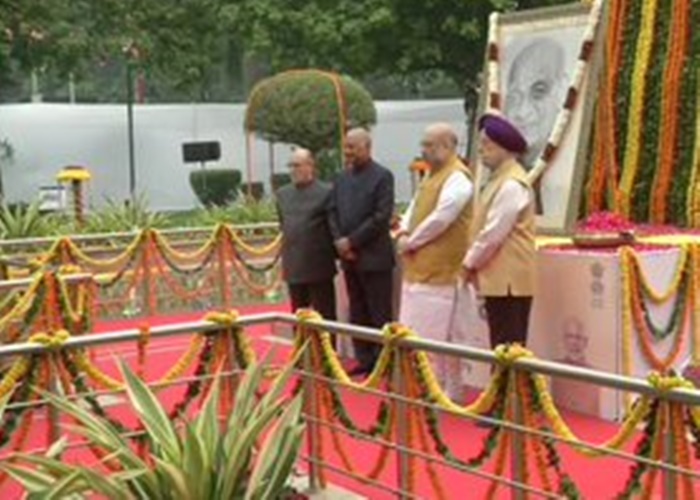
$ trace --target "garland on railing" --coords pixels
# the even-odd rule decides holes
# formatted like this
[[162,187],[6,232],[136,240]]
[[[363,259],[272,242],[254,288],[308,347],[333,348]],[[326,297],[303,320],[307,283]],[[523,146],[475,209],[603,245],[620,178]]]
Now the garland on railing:
[[[377,387],[386,382],[389,392],[395,392],[391,375],[400,369],[404,383],[400,395],[426,403],[420,408],[409,405],[407,412],[408,447],[428,454],[433,453],[450,463],[472,468],[481,468],[493,457],[493,474],[504,474],[508,453],[513,447],[510,434],[497,427],[487,432],[481,449],[473,458],[458,458],[441,436],[436,408],[464,416],[485,415],[514,422],[513,403],[517,398],[523,419],[516,423],[565,439],[572,448],[589,457],[606,456],[605,450],[622,450],[635,437],[637,427],[644,424],[647,430],[635,444],[641,457],[652,460],[662,459],[659,442],[671,432],[676,443],[676,460],[679,467],[690,468],[690,443],[685,435],[688,430],[695,435],[700,434],[700,410],[642,396],[625,417],[618,431],[595,450],[588,448],[570,429],[554,404],[545,377],[514,369],[514,362],[524,357],[532,357],[532,353],[518,346],[502,346],[496,349],[497,367],[488,388],[470,405],[462,407],[449,400],[437,383],[425,352],[396,348],[396,340],[415,338],[415,333],[398,325],[389,325],[384,331],[381,367],[364,382],[347,384],[351,388]],[[195,379],[188,384],[181,401],[174,405],[170,413],[172,419],[178,418],[201,393],[206,383],[198,376],[219,374],[225,369],[243,368],[257,359],[255,353],[235,311],[211,313],[205,318],[221,327],[207,334],[198,334],[173,368],[154,385],[163,384],[183,375],[194,360],[189,359],[194,350],[196,360]],[[116,429],[130,431],[125,426],[107,415],[88,383],[93,382],[100,386],[100,379],[107,376],[91,363],[85,361],[89,356],[82,350],[61,350],[70,336],[66,331],[60,330],[51,334],[33,334],[29,341],[52,348],[42,360],[54,359],[57,370],[50,370],[46,361],[38,371],[32,368],[36,356],[19,357],[0,383],[0,391],[5,394],[17,386],[13,401],[19,401],[29,397],[28,386],[37,385],[36,376],[40,375],[39,387],[46,387],[52,371],[65,389],[74,386],[76,393],[84,394],[89,405],[98,414],[110,418]],[[337,421],[347,430],[383,439],[382,451],[366,477],[375,480],[387,464],[390,440],[400,416],[394,403],[380,403],[375,421],[368,429],[361,429],[350,417],[339,390],[331,384],[313,379],[313,392],[316,398],[317,417],[327,422]],[[524,437],[524,449],[533,451],[522,455],[526,483],[531,484],[534,471],[545,491],[554,491],[568,498],[578,498],[580,494],[570,477],[563,468],[554,439],[540,434]],[[301,346],[310,345],[312,366],[304,366],[342,384],[347,377],[330,343],[330,335],[318,329],[318,314],[301,310],[298,315],[302,321],[295,337],[295,346],[285,364],[296,360]],[[629,498],[637,491],[652,492],[657,474],[643,461],[633,466],[620,498]],[[659,393],[691,386],[683,379],[652,374],[648,381]],[[346,467],[355,469],[338,436],[338,430],[331,426],[330,435],[334,446]],[[436,498],[444,498],[444,491],[436,472],[428,460],[427,471]],[[319,456],[323,456],[324,433],[318,428],[315,443]],[[411,461],[410,484],[414,484],[417,459]],[[120,389],[124,384],[109,377],[110,388]],[[489,495],[494,496],[498,490],[496,482],[489,488]],[[13,433],[21,437],[29,431],[23,421],[22,433]],[[3,424],[1,436],[12,434]],[[661,298],[670,294],[654,292],[654,297]],[[688,493],[687,481],[683,480],[682,488]],[[301,388],[298,378],[295,393]]]
[[[3,392],[1,398],[6,397],[10,390],[15,390],[8,402],[9,405],[25,402],[31,399],[32,388],[36,383],[36,377],[38,373],[36,357],[25,357],[17,360],[10,371],[15,370],[14,375],[5,374],[1,385]],[[26,411],[32,411],[29,406],[22,406],[15,408],[8,408],[4,413],[0,427],[0,449],[8,444],[12,437],[19,421]],[[22,369],[16,368],[18,363],[22,363]],[[5,388],[11,383],[9,390]]]
[[[465,460],[457,457],[447,444],[440,433],[438,411],[432,406],[438,403],[426,391],[425,385],[420,376],[416,376],[421,372],[415,370],[408,374],[409,378],[413,377],[421,390],[419,397],[430,404],[423,407],[423,413],[430,435],[433,440],[435,451],[447,461],[466,467],[475,468],[480,467],[491,458],[498,444],[499,435],[502,430],[502,426],[494,426],[490,428],[484,439],[481,451],[472,458]],[[489,414],[492,419],[503,420],[505,413],[505,402],[507,398],[508,386],[506,377],[500,377],[497,383],[497,391],[493,406]],[[416,363],[414,355],[414,369]]]
[[[533,436],[524,437],[530,444],[534,451],[535,463],[540,477],[547,491],[552,491],[548,476],[548,468],[552,469],[556,475],[558,483],[558,493],[569,499],[575,499],[582,498],[578,488],[569,475],[563,469],[560,456],[555,447],[552,439]],[[546,420],[547,416],[543,399],[543,393],[538,386],[535,377],[530,374],[518,373],[518,394],[521,400],[521,405],[524,415],[524,426],[531,428],[538,428],[537,417],[545,417],[540,420]],[[547,427],[540,429],[547,431]]]
[[[277,235],[270,243],[258,248],[245,242],[237,232],[225,225],[218,225],[203,245],[191,252],[178,251],[158,231],[147,229],[138,234],[120,254],[112,258],[102,259],[93,258],[69,238],[63,238],[57,241],[48,252],[34,260],[35,267],[40,268],[48,264],[68,264],[77,265],[83,271],[99,274],[98,283],[101,289],[106,289],[122,282],[127,274],[131,275],[127,295],[155,271],[182,295],[190,296],[198,292],[183,292],[185,287],[174,281],[171,273],[189,276],[200,272],[205,268],[210,267],[212,273],[218,271],[210,265],[213,256],[222,248],[230,248],[226,252],[234,269],[245,284],[258,293],[264,293],[279,288],[281,277],[278,264],[281,245],[281,235]],[[249,276],[249,272],[263,272],[276,271],[272,285],[259,285]],[[273,262],[262,267],[249,263],[248,255],[258,258],[268,258]]]
[[[159,379],[153,383],[156,385],[166,385],[183,376],[202,352],[205,340],[203,335],[197,335],[192,338],[187,349],[173,366]],[[91,361],[85,350],[75,350],[74,361],[77,366],[94,382],[101,388],[112,390],[120,390],[124,388],[124,384],[105,373]]]

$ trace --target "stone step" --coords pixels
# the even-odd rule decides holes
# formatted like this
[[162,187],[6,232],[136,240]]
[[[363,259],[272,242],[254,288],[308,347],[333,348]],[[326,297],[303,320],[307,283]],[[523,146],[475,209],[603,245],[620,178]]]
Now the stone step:
[[366,500],[367,497],[362,496],[334,484],[327,484],[327,488],[321,491],[309,492],[308,487],[309,482],[307,476],[296,476],[291,479],[291,486],[301,493],[303,495],[307,495],[309,499],[314,500]]

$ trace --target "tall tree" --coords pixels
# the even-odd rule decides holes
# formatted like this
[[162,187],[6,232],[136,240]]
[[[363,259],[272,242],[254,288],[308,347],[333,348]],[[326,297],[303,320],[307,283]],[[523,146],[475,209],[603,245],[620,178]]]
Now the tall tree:
[[508,10],[566,3],[571,0],[530,0],[525,2],[513,0],[310,0],[301,5],[293,0],[242,0],[228,7],[250,48],[268,57],[274,69],[278,70],[302,66],[315,66],[344,72],[361,78],[373,74],[396,75],[411,75],[438,71],[448,76],[465,91],[466,107],[471,110],[475,106],[487,35],[488,17],[494,10]]

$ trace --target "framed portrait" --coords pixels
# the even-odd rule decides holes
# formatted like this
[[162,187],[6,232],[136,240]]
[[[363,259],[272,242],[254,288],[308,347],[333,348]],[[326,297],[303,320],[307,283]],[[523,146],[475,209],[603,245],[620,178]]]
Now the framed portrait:
[[[582,194],[593,114],[602,43],[600,23],[592,25],[598,29],[592,30],[591,6],[578,3],[569,5],[503,14],[491,18],[489,38],[480,104],[480,112],[493,111],[501,113],[517,126],[527,140],[529,150],[519,159],[529,174],[535,193],[538,232],[544,234],[567,234],[575,227]],[[474,147],[473,154],[477,167],[477,180],[481,183],[488,181],[488,171],[478,160],[478,147]],[[478,130],[474,130],[474,144],[478,144]],[[556,137],[557,148],[551,147]],[[585,50],[587,60],[581,62]]]

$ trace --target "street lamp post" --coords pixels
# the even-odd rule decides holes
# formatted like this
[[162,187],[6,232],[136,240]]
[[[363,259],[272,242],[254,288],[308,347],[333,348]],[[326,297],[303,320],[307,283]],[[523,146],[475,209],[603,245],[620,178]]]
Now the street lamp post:
[[140,59],[140,51],[134,42],[132,42],[124,47],[124,51],[126,62],[127,110],[128,138],[129,164],[129,189],[130,199],[133,204],[136,196],[136,169],[135,158],[134,135],[134,125],[133,106],[134,102],[133,71],[134,63]]

